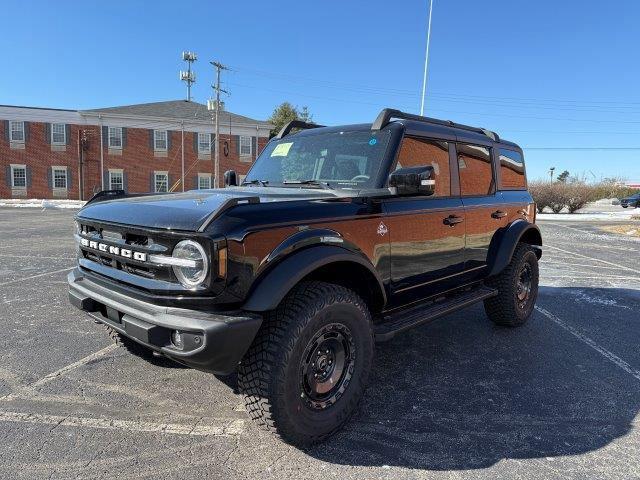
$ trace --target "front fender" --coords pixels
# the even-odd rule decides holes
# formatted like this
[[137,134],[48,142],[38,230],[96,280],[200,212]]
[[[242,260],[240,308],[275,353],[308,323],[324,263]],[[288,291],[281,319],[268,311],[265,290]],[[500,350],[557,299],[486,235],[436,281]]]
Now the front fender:
[[386,296],[383,284],[373,266],[366,258],[352,251],[338,246],[319,245],[309,247],[298,251],[291,254],[274,265],[254,282],[251,293],[243,306],[243,310],[261,312],[275,309],[288,292],[298,283],[311,273],[320,268],[331,263],[342,262],[352,263],[360,267],[366,268],[376,280],[378,290],[386,303]]
[[488,275],[493,276],[499,274],[510,262],[517,244],[521,241],[525,241],[535,247],[538,247],[537,255],[539,259],[541,255],[542,238],[540,231],[537,225],[521,220],[516,220],[503,229],[498,231],[494,236],[491,243],[488,254]]

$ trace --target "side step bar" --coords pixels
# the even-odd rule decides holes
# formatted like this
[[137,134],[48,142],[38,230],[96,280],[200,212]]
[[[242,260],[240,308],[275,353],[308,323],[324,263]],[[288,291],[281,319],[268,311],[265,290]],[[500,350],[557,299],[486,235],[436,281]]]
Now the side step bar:
[[394,313],[384,317],[374,328],[375,338],[376,342],[382,342],[390,340],[396,334],[436,319],[491,297],[497,295],[497,290],[485,286],[481,286],[473,289],[465,291],[417,305]]

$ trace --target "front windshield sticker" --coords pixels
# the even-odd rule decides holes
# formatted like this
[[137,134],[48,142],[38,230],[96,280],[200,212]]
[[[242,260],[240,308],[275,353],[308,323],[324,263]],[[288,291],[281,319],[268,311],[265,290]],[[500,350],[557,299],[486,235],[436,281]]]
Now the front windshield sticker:
[[287,143],[281,143],[276,146],[272,152],[270,156],[272,157],[276,157],[281,156],[285,157],[287,156],[290,149],[293,144],[293,142],[289,142]]

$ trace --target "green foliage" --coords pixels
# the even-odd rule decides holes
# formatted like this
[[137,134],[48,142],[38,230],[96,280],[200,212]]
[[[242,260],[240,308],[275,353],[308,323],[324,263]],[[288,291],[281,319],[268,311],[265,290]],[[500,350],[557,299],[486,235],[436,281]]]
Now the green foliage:
[[557,181],[561,183],[566,183],[568,178],[570,174],[569,171],[565,170],[557,176]]
[[271,132],[272,137],[276,135],[288,122],[295,120],[299,120],[307,122],[312,122],[312,116],[306,106],[304,106],[300,109],[288,102],[283,102],[282,104],[275,108],[271,116],[267,121],[273,125]]

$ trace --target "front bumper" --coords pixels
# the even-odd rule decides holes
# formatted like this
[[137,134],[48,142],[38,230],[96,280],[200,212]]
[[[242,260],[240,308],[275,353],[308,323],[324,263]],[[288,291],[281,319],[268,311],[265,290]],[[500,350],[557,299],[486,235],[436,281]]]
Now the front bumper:
[[[155,305],[121,294],[95,282],[77,267],[68,276],[70,302],[99,322],[109,326],[123,335],[171,359],[194,368],[218,374],[228,374],[233,372],[251,344],[262,322],[262,316],[242,311],[214,313]],[[184,348],[178,349],[171,341],[171,333],[176,330],[181,332],[184,340]]]

